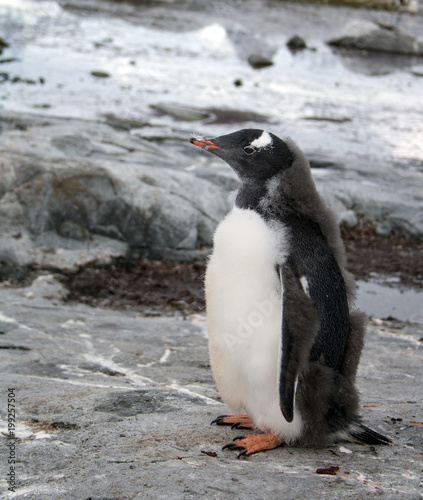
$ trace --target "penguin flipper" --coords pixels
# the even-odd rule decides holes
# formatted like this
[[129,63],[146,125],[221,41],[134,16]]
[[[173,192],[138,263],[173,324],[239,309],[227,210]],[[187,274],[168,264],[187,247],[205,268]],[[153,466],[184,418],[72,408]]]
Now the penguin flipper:
[[319,327],[319,318],[310,298],[304,291],[299,280],[288,262],[278,269],[279,271],[283,292],[283,305],[281,330],[282,338],[282,346],[281,367],[279,381],[279,387],[280,405],[282,413],[287,422],[292,422],[294,415],[295,391],[299,374],[308,362],[311,347],[316,333]]

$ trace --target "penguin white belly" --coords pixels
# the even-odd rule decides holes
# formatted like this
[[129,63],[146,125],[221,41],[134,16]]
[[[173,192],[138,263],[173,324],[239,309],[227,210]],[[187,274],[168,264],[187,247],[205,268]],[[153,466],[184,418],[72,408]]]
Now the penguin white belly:
[[205,283],[211,366],[221,398],[235,411],[239,412],[244,409],[257,427],[264,431],[273,431],[288,442],[294,439],[301,433],[302,425],[301,416],[295,410],[293,422],[289,423],[285,420],[280,409],[278,384],[280,372],[281,356],[282,289],[276,266],[283,264],[289,251],[285,228],[279,226],[277,232],[267,225],[257,212],[235,207],[219,225],[214,236],[214,248],[208,264]]

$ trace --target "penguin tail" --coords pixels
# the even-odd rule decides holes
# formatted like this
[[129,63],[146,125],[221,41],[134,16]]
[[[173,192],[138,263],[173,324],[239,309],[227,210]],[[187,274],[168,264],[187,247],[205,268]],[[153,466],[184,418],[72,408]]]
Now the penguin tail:
[[355,421],[348,429],[347,434],[347,439],[353,442],[372,445],[387,445],[393,442],[390,439],[383,435],[371,429],[363,424],[359,421]]

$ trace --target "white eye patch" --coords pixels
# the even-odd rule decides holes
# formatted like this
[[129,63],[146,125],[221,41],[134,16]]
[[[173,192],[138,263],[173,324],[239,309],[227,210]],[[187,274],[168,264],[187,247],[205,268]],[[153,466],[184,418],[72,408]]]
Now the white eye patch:
[[273,142],[272,138],[268,132],[264,131],[263,132],[260,137],[251,142],[250,146],[257,149],[262,148],[263,148],[272,144]]

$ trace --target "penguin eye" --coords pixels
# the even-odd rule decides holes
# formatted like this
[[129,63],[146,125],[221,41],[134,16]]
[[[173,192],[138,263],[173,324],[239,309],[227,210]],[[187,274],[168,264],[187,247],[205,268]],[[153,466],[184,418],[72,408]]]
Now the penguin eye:
[[247,146],[243,148],[245,153],[248,155],[250,155],[254,153],[256,151],[254,147],[250,146]]

